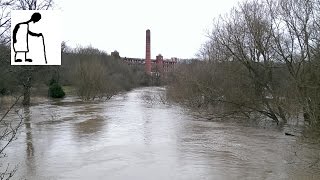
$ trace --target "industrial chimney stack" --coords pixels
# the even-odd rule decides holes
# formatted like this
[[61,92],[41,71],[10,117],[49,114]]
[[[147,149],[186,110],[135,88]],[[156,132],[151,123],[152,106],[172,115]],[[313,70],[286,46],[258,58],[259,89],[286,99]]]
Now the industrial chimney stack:
[[150,34],[150,30],[148,30],[150,29],[146,30],[146,54],[145,63],[146,73],[150,75],[151,75],[151,52],[150,48],[151,44]]

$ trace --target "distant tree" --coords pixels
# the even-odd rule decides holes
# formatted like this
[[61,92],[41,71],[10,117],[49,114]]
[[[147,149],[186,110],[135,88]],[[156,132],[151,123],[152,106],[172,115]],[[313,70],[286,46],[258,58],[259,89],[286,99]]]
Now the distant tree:
[[116,59],[120,59],[120,57],[119,52],[115,50],[116,51],[111,52],[111,56],[115,58]]

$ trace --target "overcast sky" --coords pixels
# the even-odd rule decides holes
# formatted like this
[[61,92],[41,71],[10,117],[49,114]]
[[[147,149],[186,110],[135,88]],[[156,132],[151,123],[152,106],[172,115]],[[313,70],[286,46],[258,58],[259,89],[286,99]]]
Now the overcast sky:
[[91,45],[109,53],[115,50],[119,51],[120,56],[143,58],[145,57],[145,33],[146,29],[151,29],[151,56],[152,58],[161,53],[166,58],[176,57],[181,58],[194,58],[201,45],[206,39],[206,33],[212,26],[213,18],[225,13],[238,3],[238,0],[56,0],[57,9],[62,10],[63,21],[62,25],[63,31],[62,39],[66,41],[68,45],[75,47],[78,45],[84,46]]

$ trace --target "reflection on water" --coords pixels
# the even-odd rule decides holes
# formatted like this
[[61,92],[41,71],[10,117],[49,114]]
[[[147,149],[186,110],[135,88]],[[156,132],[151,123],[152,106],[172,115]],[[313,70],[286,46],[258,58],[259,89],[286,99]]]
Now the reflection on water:
[[25,107],[24,110],[24,122],[26,133],[26,142],[27,146],[26,150],[28,159],[30,158],[31,159],[34,155],[34,150],[32,140],[32,136],[31,121],[30,116],[31,118],[31,113],[29,107]]
[[99,132],[103,129],[104,119],[100,116],[97,117],[83,121],[84,122],[80,122],[76,124],[75,125],[75,130],[77,134],[77,136],[89,135],[92,134]]
[[228,122],[218,122],[208,121],[194,116],[193,113],[175,105],[164,104],[162,98],[163,88],[141,88],[114,97],[107,102],[84,103],[73,97],[69,97],[62,100],[53,100],[37,105],[23,109],[24,119],[24,125],[20,130],[19,138],[7,150],[8,157],[6,161],[20,165],[15,178],[40,179],[320,179],[320,174],[318,161],[320,156],[319,146],[298,142],[296,137],[285,136],[281,129],[275,128],[262,128]]
[[26,138],[25,140],[26,144],[26,160],[25,158],[26,166],[27,170],[32,173],[34,172],[35,167],[34,150],[33,144],[32,129],[32,123],[31,118],[32,112],[31,112],[29,107],[24,107],[23,109],[23,113]]

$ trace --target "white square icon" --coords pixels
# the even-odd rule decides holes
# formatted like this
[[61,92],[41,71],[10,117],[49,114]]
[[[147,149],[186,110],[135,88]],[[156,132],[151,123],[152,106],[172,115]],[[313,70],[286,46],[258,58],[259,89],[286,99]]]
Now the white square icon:
[[61,65],[61,24],[61,20],[60,11],[44,10],[46,11],[26,10],[12,10],[11,13],[11,65]]

